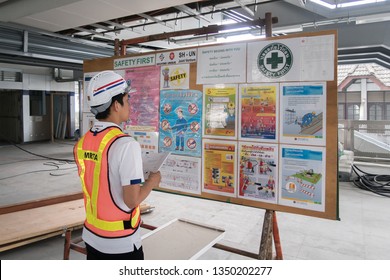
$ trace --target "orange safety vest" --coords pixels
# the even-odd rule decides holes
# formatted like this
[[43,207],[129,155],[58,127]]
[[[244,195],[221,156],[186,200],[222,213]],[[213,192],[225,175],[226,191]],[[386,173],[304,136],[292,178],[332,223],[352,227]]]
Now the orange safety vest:
[[111,238],[128,236],[134,233],[138,229],[140,222],[140,208],[139,206],[127,212],[119,208],[115,203],[111,195],[110,188],[108,165],[108,151],[113,142],[119,138],[128,136],[121,131],[118,127],[109,127],[97,133],[90,131],[85,134],[74,147],[74,156],[76,161],[84,195],[84,202],[86,213],[85,227],[100,236]]

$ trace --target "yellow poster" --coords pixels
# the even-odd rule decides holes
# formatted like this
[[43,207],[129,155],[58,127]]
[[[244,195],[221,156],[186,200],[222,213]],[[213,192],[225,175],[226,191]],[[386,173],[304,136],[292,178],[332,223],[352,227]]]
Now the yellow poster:
[[216,194],[236,197],[236,155],[237,151],[236,143],[231,141],[219,141],[207,139],[203,139],[203,191]]
[[237,139],[237,97],[237,85],[209,85],[203,87],[204,97],[204,101],[203,106],[205,114],[204,115],[204,122],[203,136],[205,137],[227,139]]

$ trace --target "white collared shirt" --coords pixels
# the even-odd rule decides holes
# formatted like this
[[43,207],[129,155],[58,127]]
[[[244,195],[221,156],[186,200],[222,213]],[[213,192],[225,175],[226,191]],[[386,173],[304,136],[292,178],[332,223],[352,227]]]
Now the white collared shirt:
[[[116,140],[110,147],[108,153],[108,162],[110,189],[112,197],[116,205],[123,210],[128,212],[130,210],[125,203],[123,197],[123,186],[138,184],[145,182],[144,181],[141,152],[140,144],[133,137],[123,137]],[[125,253],[133,251],[134,245],[138,249],[142,244],[139,229],[133,235],[120,238],[105,238],[96,235],[84,227],[82,235],[83,240],[95,249],[104,253],[112,254]],[[115,126],[120,127],[112,122],[104,122],[96,121],[90,130],[99,132],[109,127]]]

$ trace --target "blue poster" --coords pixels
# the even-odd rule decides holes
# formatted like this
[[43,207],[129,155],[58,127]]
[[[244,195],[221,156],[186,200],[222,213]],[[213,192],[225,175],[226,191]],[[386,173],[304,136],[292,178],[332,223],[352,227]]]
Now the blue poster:
[[201,143],[202,131],[201,123],[202,113],[202,92],[195,90],[162,90],[160,93],[160,112],[159,135],[159,152],[170,152],[174,154],[200,157],[202,147]]
[[281,148],[281,165],[279,183],[279,204],[289,206],[311,210],[325,212],[325,161],[326,157],[325,152],[325,148],[304,146],[297,146],[283,145]]

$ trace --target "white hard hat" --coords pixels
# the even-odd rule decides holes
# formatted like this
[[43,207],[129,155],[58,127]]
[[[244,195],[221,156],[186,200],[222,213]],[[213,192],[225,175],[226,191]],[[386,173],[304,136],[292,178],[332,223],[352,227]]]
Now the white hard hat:
[[91,108],[91,112],[95,115],[108,109],[111,103],[111,98],[119,94],[122,94],[128,90],[128,86],[125,80],[118,74],[113,71],[102,71],[97,74],[90,80],[87,92],[87,100],[88,104]]

